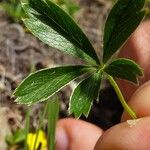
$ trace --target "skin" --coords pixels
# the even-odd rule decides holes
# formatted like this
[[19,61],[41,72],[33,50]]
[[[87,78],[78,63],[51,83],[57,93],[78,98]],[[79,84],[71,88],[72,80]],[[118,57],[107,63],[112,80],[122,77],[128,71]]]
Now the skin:
[[147,22],[142,23],[124,46],[121,51],[120,56],[121,57],[131,58],[141,65],[144,70],[145,76],[140,79],[140,85],[141,86],[137,87],[127,82],[119,80],[118,83],[122,91],[130,106],[136,111],[138,116],[140,119],[135,122],[127,121],[130,117],[125,111],[122,116],[122,121],[120,124],[116,125],[104,132],[103,130],[89,123],[79,120],[71,119],[63,119],[59,121],[57,127],[56,146],[56,150],[115,150],[150,150],[150,141],[149,143],[150,136],[150,116],[150,101],[150,82],[148,82],[150,78],[150,21],[145,21]]

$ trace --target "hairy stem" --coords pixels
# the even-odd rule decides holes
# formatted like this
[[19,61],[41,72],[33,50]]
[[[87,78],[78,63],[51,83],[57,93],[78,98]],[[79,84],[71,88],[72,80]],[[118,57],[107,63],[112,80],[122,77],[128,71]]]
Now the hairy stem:
[[133,110],[126,102],[118,86],[116,82],[113,78],[112,76],[108,75],[108,78],[111,84],[116,92],[117,95],[121,103],[125,110],[133,119],[137,119],[137,115],[136,114]]

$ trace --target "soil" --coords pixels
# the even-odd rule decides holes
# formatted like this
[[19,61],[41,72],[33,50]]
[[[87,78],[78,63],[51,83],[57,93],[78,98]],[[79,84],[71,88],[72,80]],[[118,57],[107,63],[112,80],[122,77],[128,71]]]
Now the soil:
[[[11,96],[14,90],[17,86],[27,75],[33,71],[41,69],[46,67],[50,67],[65,64],[82,64],[82,61],[64,54],[55,49],[49,47],[41,42],[28,32],[25,27],[21,24],[15,23],[11,19],[7,14],[0,10],[0,101],[1,109],[4,109],[6,113],[5,113],[8,123],[11,127],[11,130],[15,130],[15,129],[24,125],[24,121],[26,110],[28,109],[27,106],[17,105],[14,100]],[[98,55],[101,55],[102,41],[102,32],[107,15],[112,5],[111,1],[107,0],[79,0],[78,2],[81,8],[77,14],[75,18],[87,35],[95,48]],[[82,119],[93,123],[104,129],[107,129],[120,121],[120,117],[123,110],[119,102],[115,93],[112,88],[106,80],[102,85],[102,89],[99,98],[99,102],[94,102],[92,109],[88,118],[81,117]],[[73,88],[76,83],[73,83],[65,88],[59,92],[60,100],[61,98],[60,118],[68,117],[69,115],[67,110],[68,106],[68,100],[70,95]],[[33,106],[31,116],[32,123],[32,127],[36,127],[38,118],[43,105],[44,104],[40,103]]]

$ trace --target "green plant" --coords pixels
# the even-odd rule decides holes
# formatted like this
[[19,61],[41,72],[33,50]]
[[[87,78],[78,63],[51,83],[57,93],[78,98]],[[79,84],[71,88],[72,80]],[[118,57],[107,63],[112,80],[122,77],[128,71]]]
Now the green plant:
[[45,43],[66,53],[72,55],[81,59],[85,61],[86,65],[67,66],[63,66],[52,68],[45,69],[32,74],[26,78],[16,90],[15,89],[14,95],[17,97],[16,102],[22,104],[26,104],[30,105],[34,103],[39,102],[46,100],[70,82],[74,80],[84,74],[86,74],[86,78],[81,81],[78,86],[74,90],[70,100],[69,112],[74,113],[75,117],[79,118],[82,114],[87,117],[91,108],[93,101],[97,99],[100,89],[100,83],[104,76],[106,76],[114,88],[125,110],[130,114],[132,118],[137,118],[136,113],[129,107],[125,101],[123,96],[114,78],[119,78],[127,80],[136,84],[138,84],[138,77],[143,75],[142,69],[133,61],[128,59],[121,58],[113,60],[112,57],[124,44],[140,23],[145,16],[146,12],[143,8],[146,0],[118,0],[110,12],[105,25],[103,45],[104,45],[103,52],[103,58],[99,59],[93,47],[86,36],[74,21],[58,6],[49,0],[29,0],[29,3],[23,3],[22,6],[27,16],[23,20],[28,29],[37,37]]
[[[20,0],[7,0],[9,1],[0,2],[0,9],[2,9],[11,17],[13,21],[18,22],[20,22],[22,17],[25,15],[21,5]],[[70,15],[73,16],[74,16],[75,13],[79,10],[79,6],[72,0],[52,0],[53,2],[57,4]],[[23,2],[27,2],[29,0],[22,0]]]
[[6,11],[7,14],[16,22],[22,21],[21,20],[21,18],[24,14],[24,12],[22,8],[19,0],[10,0],[6,2],[0,2],[0,8]]
[[13,134],[6,137],[6,141],[8,144],[8,145],[12,146],[22,143],[25,139],[25,129],[19,129],[17,130],[13,133]]
[[[37,130],[36,131],[35,138],[33,140],[35,141],[30,143],[34,143],[32,146],[31,144],[32,150],[36,150],[38,148],[36,148],[38,144],[38,139],[40,131],[44,124],[44,118],[47,118],[48,123],[47,128],[48,132],[47,130],[47,141],[48,141],[46,145],[47,145],[50,150],[53,150],[55,147],[55,137],[56,123],[58,119],[59,109],[59,99],[57,95],[55,95],[49,100],[51,101],[47,101],[43,110],[43,113],[40,118]],[[43,141],[45,141],[44,138]],[[41,139],[42,141],[42,138]]]
[[[55,136],[56,124],[58,119],[59,109],[59,99],[57,95],[55,95],[48,101],[44,105],[44,107],[41,116],[39,117],[39,121],[38,126],[35,132],[35,133],[30,132],[29,127],[30,129],[30,112],[32,108],[33,107],[29,107],[29,108],[27,111],[25,121],[26,119],[25,127],[21,129],[17,129],[16,131],[11,134],[13,135],[6,136],[6,141],[9,147],[13,149],[14,148],[22,148],[26,150],[36,150],[41,148],[42,149],[47,149],[47,146],[50,150],[54,150],[55,148]],[[46,118],[47,122],[47,132],[46,132],[43,130],[45,125],[44,122]]]
[[74,2],[76,1],[70,0],[51,0],[58,5],[65,11],[69,14],[69,15],[74,16],[74,14],[81,8]]
[[[40,117],[40,118],[37,129],[35,133],[29,133],[29,129],[26,133],[27,137],[26,135],[25,147],[27,150],[31,150],[44,149],[48,147],[48,149],[53,150],[55,149],[55,136],[56,124],[58,119],[59,109],[59,99],[57,95],[55,95],[50,99],[51,100],[46,102],[42,114]],[[47,118],[47,134],[44,134],[46,133],[42,131],[42,129],[44,125],[44,119]],[[27,130],[29,123],[28,119],[26,119],[28,123],[27,123],[26,128]]]

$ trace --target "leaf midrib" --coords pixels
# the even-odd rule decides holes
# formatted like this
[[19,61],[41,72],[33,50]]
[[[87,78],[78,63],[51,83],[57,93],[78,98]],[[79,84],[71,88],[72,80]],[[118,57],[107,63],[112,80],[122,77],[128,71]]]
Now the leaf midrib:
[[[45,13],[45,11],[42,13],[47,16],[47,18],[48,18],[52,21],[64,32],[68,35],[70,36],[69,32],[67,32],[63,27],[62,29],[61,25],[58,24],[60,23],[58,23],[52,18]],[[78,42],[79,41],[75,39],[74,36],[73,37],[71,33],[71,38],[74,42],[78,44],[81,49],[86,49],[84,48],[83,47],[82,43]],[[95,58],[91,57],[89,54],[85,53],[89,56],[93,59]],[[48,7],[49,7],[47,3],[45,3]],[[40,9],[41,12],[43,11],[39,8],[37,9]],[[73,19],[71,18],[74,23],[75,23]],[[36,11],[32,6],[31,7]],[[92,46],[90,43],[91,47],[92,47]],[[82,34],[84,34],[83,32]],[[80,28],[80,27],[79,26],[79,28]],[[68,39],[67,38],[67,40],[68,40]],[[41,14],[41,13],[40,13],[40,14]]]
[[[106,50],[107,50],[109,46],[109,42],[110,43],[115,31],[114,30],[116,26],[116,22],[115,24],[115,27],[114,25],[113,30],[109,39],[107,43],[106,42],[107,47],[106,45]],[[116,21],[118,25],[118,19],[119,20],[120,20],[120,19],[122,15],[123,13],[124,15],[124,11],[125,13],[130,4],[130,0],[128,3],[129,4],[127,4],[125,9],[124,10],[119,16],[117,20],[117,21]],[[136,12],[135,11],[135,13],[136,13]],[[119,22],[120,22],[120,21],[119,21]]]
[[[44,82],[43,84],[41,83],[35,86],[38,86],[38,89],[34,90],[35,93],[38,90],[44,87],[43,86],[49,85],[49,84],[51,81],[49,80],[50,81]],[[53,82],[57,80],[60,78],[59,82],[61,82],[64,79],[65,76],[68,76],[68,79],[70,76],[67,75],[71,73],[70,71],[68,74],[66,73],[65,75],[61,75],[61,76],[56,77],[52,82]],[[23,94],[19,96],[25,96],[25,95],[29,95],[30,93]],[[73,72],[72,73],[73,73]],[[39,87],[40,86],[40,87]],[[33,92],[33,91],[32,91]]]

